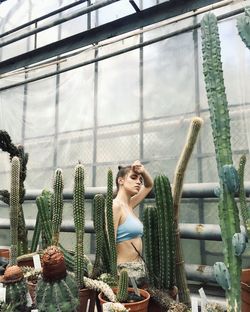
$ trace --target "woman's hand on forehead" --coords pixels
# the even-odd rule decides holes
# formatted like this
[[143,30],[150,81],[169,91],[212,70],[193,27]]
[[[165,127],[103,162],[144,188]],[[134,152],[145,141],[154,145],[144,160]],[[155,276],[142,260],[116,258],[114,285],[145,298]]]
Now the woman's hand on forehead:
[[134,173],[138,174],[142,174],[144,171],[144,166],[139,162],[141,161],[137,160],[131,165],[133,166],[131,166]]

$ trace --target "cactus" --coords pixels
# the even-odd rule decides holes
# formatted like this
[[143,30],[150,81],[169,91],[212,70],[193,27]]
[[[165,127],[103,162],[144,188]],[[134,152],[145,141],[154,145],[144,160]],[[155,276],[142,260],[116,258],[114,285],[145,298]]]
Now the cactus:
[[103,252],[104,242],[103,228],[105,227],[105,200],[103,195],[101,194],[97,194],[94,198],[94,227],[96,235],[96,243],[95,262],[94,262],[92,278],[96,278],[100,274],[101,270],[100,271],[101,265],[101,261]]
[[[18,255],[20,255],[28,252],[28,242],[27,233],[23,211],[22,205],[24,201],[25,193],[24,180],[25,182],[28,158],[28,154],[24,152],[24,147],[21,145],[15,146],[12,141],[9,135],[6,131],[0,131],[0,149],[9,153],[10,157],[10,161],[12,161],[13,157],[18,157],[20,162],[19,188],[19,197],[18,220]],[[1,194],[0,200],[1,200],[9,205],[10,203],[10,193],[6,190],[0,190],[0,196]]]
[[198,134],[202,124],[202,119],[198,117],[194,117],[191,121],[185,144],[181,154],[175,171],[173,185],[173,198],[174,214],[175,214],[174,218],[176,237],[176,282],[179,292],[179,300],[188,306],[191,306],[191,301],[187,281],[184,264],[184,260],[183,253],[181,245],[180,233],[179,228],[179,217],[180,203],[182,194],[185,172],[195,144],[197,140]]
[[11,165],[11,179],[10,200],[10,222],[11,244],[11,251],[10,264],[12,265],[17,264],[18,248],[17,250],[18,242],[18,219],[19,201],[19,197],[20,169],[20,162],[18,157],[13,157]]
[[73,212],[75,228],[76,235],[75,258],[75,264],[74,269],[78,286],[79,288],[83,288],[84,284],[84,279],[83,281],[84,273],[84,264],[85,266],[84,257],[84,227],[85,221],[84,198],[84,168],[82,164],[78,164],[75,168],[74,186],[73,197]]
[[53,188],[52,205],[52,244],[58,247],[59,239],[60,228],[62,220],[63,202],[63,182],[62,171],[61,169],[57,169],[55,173],[54,180]]
[[110,272],[115,278],[117,275],[117,256],[116,249],[115,234],[114,230],[113,213],[113,175],[111,169],[108,170],[107,181],[107,189],[106,206],[107,226],[107,231],[109,243],[110,267]]
[[167,290],[172,289],[175,285],[175,266],[176,262],[175,255],[175,242],[174,221],[173,198],[172,199],[171,187],[168,179],[165,175],[161,175],[156,177],[154,182],[155,188],[156,205],[157,209],[158,219],[159,246],[159,288]]
[[159,248],[158,244],[159,240],[158,233],[158,222],[157,211],[155,207],[145,207],[143,217],[144,239],[143,241],[144,245],[145,261],[147,265],[149,280],[151,287],[157,287],[158,283],[159,269]]
[[248,239],[250,238],[250,212],[248,207],[247,207],[245,190],[244,187],[244,172],[246,161],[246,156],[244,155],[242,155],[240,159],[239,168],[238,167],[239,181],[239,193],[240,209],[244,225]]
[[50,311],[67,312],[76,312],[79,304],[78,297],[78,287],[74,277],[72,273],[67,272],[66,269],[63,253],[55,246],[49,246],[45,251],[42,258],[43,266],[43,279],[39,280],[37,287],[36,297],[37,307],[39,311],[44,312]]
[[123,302],[123,303],[127,301],[128,297],[128,274],[127,270],[123,269],[120,272],[118,288],[117,295],[116,297],[118,302]]
[[4,284],[6,288],[6,303],[11,305],[15,305],[15,311],[25,311],[25,309],[27,302],[27,298],[26,296],[28,291],[21,268],[16,265],[12,265],[12,266],[7,267],[4,273],[4,275],[1,281]]
[[[228,300],[228,311],[241,311],[240,288],[241,257],[235,254],[235,250],[233,246],[232,240],[234,233],[240,233],[240,223],[238,211],[234,196],[236,187],[235,182],[235,174],[236,170],[232,170],[233,164],[230,137],[230,127],[228,105],[225,90],[220,50],[220,42],[216,16],[211,13],[204,16],[201,22],[203,62],[203,69],[210,112],[210,117],[212,126],[216,157],[218,174],[220,182],[219,215],[222,238],[224,245],[224,263],[229,272],[231,283],[231,287],[226,290],[226,296]],[[223,174],[229,169],[229,174]]]
[[246,47],[250,49],[250,7],[249,6],[245,7],[245,15],[237,17],[237,26],[239,34],[243,42],[245,43]]

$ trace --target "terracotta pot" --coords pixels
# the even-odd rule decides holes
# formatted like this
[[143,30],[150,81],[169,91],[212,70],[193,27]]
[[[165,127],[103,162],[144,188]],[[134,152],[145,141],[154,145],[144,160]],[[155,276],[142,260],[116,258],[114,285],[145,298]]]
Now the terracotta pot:
[[95,290],[87,289],[80,289],[79,294],[80,301],[80,305],[78,309],[78,312],[94,312],[95,306],[96,295],[96,291]]
[[[143,298],[144,296],[144,300],[136,302],[130,303],[122,303],[125,308],[129,309],[130,312],[146,312],[148,311],[148,307],[150,296],[150,295],[146,290],[140,289],[139,289],[140,294]],[[101,292],[98,296],[98,297],[100,301],[101,305],[108,301],[106,301],[102,298],[102,294]],[[134,289],[132,288],[128,288],[129,293],[130,292],[134,292]],[[116,292],[116,289],[113,289],[114,292]],[[150,312],[152,311],[150,310],[149,310]]]
[[242,300],[241,312],[249,312],[250,310],[250,269],[243,269],[241,275],[241,302]]
[[8,248],[0,248],[0,260],[5,261],[3,262],[7,262],[9,261],[10,251]]

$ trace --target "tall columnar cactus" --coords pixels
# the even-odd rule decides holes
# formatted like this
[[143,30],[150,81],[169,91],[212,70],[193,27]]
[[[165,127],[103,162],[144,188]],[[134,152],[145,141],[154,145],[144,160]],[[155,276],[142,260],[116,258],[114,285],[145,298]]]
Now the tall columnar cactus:
[[189,306],[191,305],[190,295],[188,287],[184,264],[184,259],[181,244],[179,225],[179,216],[180,204],[182,193],[185,174],[186,169],[197,139],[199,131],[203,122],[201,118],[195,116],[191,121],[191,122],[187,136],[186,141],[181,154],[175,171],[173,185],[173,194],[174,218],[176,237],[176,279],[177,285],[179,292],[179,300]]
[[59,242],[59,238],[60,228],[62,220],[63,204],[63,182],[62,171],[61,169],[57,169],[55,173],[54,180],[53,188],[52,207],[53,214],[52,221],[52,244],[57,246]]
[[77,282],[79,288],[83,288],[84,284],[84,264],[85,266],[84,257],[84,247],[85,215],[84,198],[85,194],[84,185],[84,168],[82,164],[78,164],[75,168],[74,184],[73,197],[73,213],[75,228],[76,235],[75,258],[75,273]]
[[[238,211],[234,196],[239,186],[238,175],[236,170],[233,166],[230,138],[230,123],[227,100],[225,90],[222,67],[219,35],[216,16],[211,13],[204,16],[201,22],[203,62],[203,69],[210,112],[210,117],[212,126],[218,172],[220,183],[219,210],[219,215],[222,238],[224,245],[224,260],[225,266],[228,270],[231,282],[231,287],[226,289],[226,294],[228,302],[228,311],[241,311],[240,286],[241,256],[235,254],[235,248],[233,244],[233,236],[240,232],[240,224]],[[222,275],[226,272],[223,271],[218,274]]]
[[145,260],[147,267],[150,285],[153,287],[157,287],[159,278],[159,253],[158,244],[159,240],[158,233],[158,220],[157,211],[155,207],[146,207],[144,210],[143,218],[144,238],[143,243],[144,241],[144,246]]
[[77,312],[77,308],[79,304],[78,295],[78,287],[74,277],[72,273],[67,272],[62,252],[55,246],[49,246],[45,251],[42,258],[43,266],[43,279],[39,280],[37,285],[36,298],[37,307],[39,311],[44,312],[50,311],[67,312]]
[[250,237],[250,211],[248,206],[247,206],[245,190],[244,185],[244,172],[246,161],[246,155],[242,155],[240,159],[239,167],[238,170],[240,185],[239,190],[239,194],[240,208],[243,221],[247,236],[248,236],[248,240]]
[[110,266],[111,272],[110,272],[115,278],[117,274],[117,256],[116,249],[115,234],[114,230],[113,213],[113,177],[112,170],[110,169],[108,170],[107,183],[107,189],[106,206],[107,226],[108,237],[109,241],[110,259]]
[[18,243],[18,220],[19,202],[19,198],[20,192],[19,194],[20,178],[20,162],[18,157],[13,157],[11,165],[11,176],[10,197],[10,222],[11,244],[11,251],[10,264],[12,265],[17,264],[18,248],[17,249]]
[[162,289],[168,290],[172,289],[175,285],[175,271],[176,257],[175,250],[176,246],[175,237],[174,219],[173,200],[171,191],[171,187],[168,179],[165,175],[161,175],[156,177],[154,182],[155,188],[156,205],[157,209],[158,219],[159,246],[159,288]]
[[117,296],[116,297],[118,302],[126,302],[128,297],[128,274],[127,270],[123,269],[120,272],[118,288]]
[[104,235],[103,230],[105,227],[105,199],[103,195],[101,194],[96,194],[94,198],[94,226],[96,237],[96,244],[95,261],[94,263],[92,277],[95,278],[101,273],[101,262],[104,249]]
[[[17,146],[13,144],[9,134],[5,131],[0,130],[0,149],[9,153],[10,161],[12,161],[13,157],[18,157],[20,162],[19,189],[19,198],[18,221],[18,256],[28,252],[28,242],[27,233],[23,211],[22,205],[24,201],[25,193],[24,180],[25,182],[28,158],[28,154],[24,152],[24,148],[21,144]],[[10,203],[10,193],[6,190],[0,190],[0,200],[1,200],[9,205]]]

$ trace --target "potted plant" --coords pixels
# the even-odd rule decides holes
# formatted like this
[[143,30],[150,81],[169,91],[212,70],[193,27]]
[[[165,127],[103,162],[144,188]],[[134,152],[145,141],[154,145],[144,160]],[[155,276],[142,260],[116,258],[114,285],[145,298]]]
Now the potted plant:
[[[117,289],[113,289],[116,295],[116,301],[121,303],[128,311],[132,312],[136,311],[141,312],[147,312],[148,310],[148,306],[150,295],[146,290],[140,289],[138,290],[140,294],[136,294],[134,289],[128,287],[128,272],[124,269],[122,269],[120,273],[119,280],[118,288]],[[101,292],[98,296],[98,297],[102,305],[107,302],[107,300]]]

